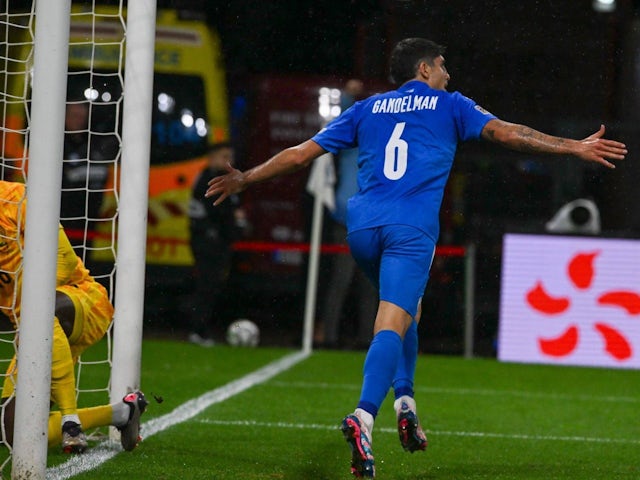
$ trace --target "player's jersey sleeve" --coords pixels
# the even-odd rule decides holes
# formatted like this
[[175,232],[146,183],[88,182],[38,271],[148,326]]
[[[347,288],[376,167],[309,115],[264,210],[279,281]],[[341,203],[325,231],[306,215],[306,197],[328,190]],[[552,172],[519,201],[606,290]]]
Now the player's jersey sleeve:
[[457,92],[450,94],[453,101],[455,121],[458,132],[458,136],[461,141],[473,140],[479,138],[483,129],[487,122],[497,117],[478,105],[471,99]]
[[358,103],[356,103],[331,122],[311,139],[318,144],[324,149],[335,155],[342,150],[355,147],[357,142],[357,127],[355,119],[357,112]]
[[21,288],[22,255],[24,244],[24,236],[26,205],[26,193],[24,184],[4,181],[0,181],[0,273],[0,308],[2,313],[13,319],[13,314],[19,315]]
[[59,229],[57,264],[56,286],[67,285],[79,285],[86,281],[93,281],[81,260],[76,254],[62,226],[60,224]]
[[57,286],[68,284],[70,283],[73,273],[76,268],[78,259],[66,235],[62,226],[59,226],[58,250],[57,263]]

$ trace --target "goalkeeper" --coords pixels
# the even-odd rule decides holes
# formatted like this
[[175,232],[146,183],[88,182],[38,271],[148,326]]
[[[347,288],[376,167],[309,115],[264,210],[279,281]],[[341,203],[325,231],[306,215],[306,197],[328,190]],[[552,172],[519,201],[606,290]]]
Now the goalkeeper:
[[[121,439],[124,450],[132,450],[139,442],[139,417],[146,407],[147,403],[142,392],[130,392],[122,401],[114,404],[82,409],[77,409],[75,382],[75,365],[82,352],[102,338],[111,324],[113,308],[105,288],[93,278],[75,253],[62,227],[59,232],[52,356],[51,385],[51,404],[57,406],[57,411],[52,411],[49,416],[48,437],[49,446],[61,444],[64,453],[82,453],[87,447],[87,440],[82,428],[115,425],[121,432]],[[0,200],[3,204],[0,213],[0,270],[3,274],[0,290],[0,310],[17,329],[20,321],[21,271],[26,205],[25,184],[0,181]],[[15,400],[14,391],[18,366],[14,354],[3,384],[2,398],[5,438],[7,444],[12,445],[14,427]]]

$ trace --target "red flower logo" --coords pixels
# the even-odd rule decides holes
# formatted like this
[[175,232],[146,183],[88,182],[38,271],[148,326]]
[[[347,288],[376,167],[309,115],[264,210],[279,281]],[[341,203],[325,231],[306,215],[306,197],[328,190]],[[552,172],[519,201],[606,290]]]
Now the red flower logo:
[[[560,315],[568,312],[572,305],[571,297],[555,297],[547,292],[540,279],[526,294],[526,302],[539,313],[549,316]],[[592,327],[603,339],[605,352],[613,358],[621,362],[629,359],[634,353],[629,339],[620,331],[611,325],[601,321],[594,321]],[[538,347],[543,354],[553,357],[565,357],[575,351],[580,341],[580,327],[572,323],[559,336],[551,338],[544,338],[538,337]],[[600,251],[588,253],[578,253],[570,261],[567,267],[568,278],[576,289],[587,291],[591,288],[595,275],[594,262]],[[623,290],[615,290],[603,293],[596,297],[595,301],[600,306],[622,309],[629,316],[640,315],[640,293]]]

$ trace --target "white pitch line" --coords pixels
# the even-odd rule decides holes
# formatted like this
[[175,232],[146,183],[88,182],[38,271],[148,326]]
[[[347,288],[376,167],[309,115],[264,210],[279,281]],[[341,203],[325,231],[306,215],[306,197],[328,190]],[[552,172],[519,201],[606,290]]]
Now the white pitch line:
[[[640,445],[640,440],[636,439],[622,439],[598,437],[568,436],[516,434],[489,432],[447,431],[432,430],[424,429],[428,435],[441,436],[473,437],[488,438],[510,439],[532,441],[548,441],[592,443],[619,444]],[[206,419],[198,420],[199,423],[226,426],[245,426],[267,428],[305,429],[314,430],[338,430],[338,425],[289,423],[285,422],[234,421],[227,421]],[[396,428],[376,427],[375,432],[391,433],[397,435]]]
[[[147,438],[194,417],[210,406],[224,401],[256,385],[264,382],[294,366],[308,357],[310,353],[304,352],[296,352],[273,362],[241,378],[184,403],[171,412],[160,417],[154,418],[141,425],[141,437]],[[46,480],[59,480],[68,479],[83,472],[95,469],[122,451],[119,447],[115,448],[109,439],[92,448],[88,453],[74,456],[62,464],[47,469]]]
[[[508,396],[526,398],[543,398],[554,400],[578,400],[591,402],[596,401],[612,403],[640,403],[640,397],[604,395],[570,394],[548,392],[529,392],[521,390],[504,390],[460,388],[419,387],[415,387],[415,392],[442,394],[488,396]],[[271,383],[272,386],[292,388],[326,389],[353,390],[360,390],[362,386],[353,384],[338,384],[315,382],[291,382],[277,381]]]

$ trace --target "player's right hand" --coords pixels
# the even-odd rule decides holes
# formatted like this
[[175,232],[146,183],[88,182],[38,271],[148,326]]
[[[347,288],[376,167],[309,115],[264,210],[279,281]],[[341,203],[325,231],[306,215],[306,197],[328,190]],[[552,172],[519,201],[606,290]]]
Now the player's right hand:
[[223,202],[228,196],[241,192],[246,189],[246,185],[243,172],[232,167],[228,162],[225,166],[227,173],[213,178],[208,183],[208,188],[205,194],[205,198],[209,198],[216,195],[219,195],[217,199],[213,202],[214,207]]

